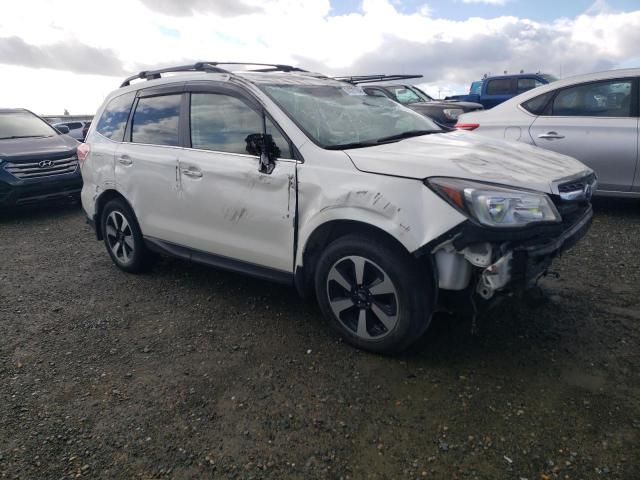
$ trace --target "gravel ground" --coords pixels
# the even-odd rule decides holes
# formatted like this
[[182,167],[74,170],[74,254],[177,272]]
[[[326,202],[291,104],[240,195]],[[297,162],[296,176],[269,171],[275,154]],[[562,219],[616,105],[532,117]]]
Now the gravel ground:
[[330,334],[316,307],[299,300],[291,289],[170,259],[162,259],[150,274],[135,276],[122,273],[112,265],[101,243],[95,241],[78,206],[47,207],[0,215],[0,478],[54,479],[71,478],[311,478],[546,479],[640,479],[640,202],[598,201],[594,226],[582,243],[555,265],[561,278],[543,280],[544,295],[534,301],[508,302],[481,320],[479,335],[471,336],[469,322],[445,316],[438,317],[418,347],[404,356],[389,358],[358,352]]

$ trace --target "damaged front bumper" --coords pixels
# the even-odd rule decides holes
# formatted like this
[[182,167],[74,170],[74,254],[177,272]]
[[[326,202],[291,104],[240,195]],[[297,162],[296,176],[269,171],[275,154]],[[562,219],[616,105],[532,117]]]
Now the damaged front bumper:
[[542,225],[511,231],[485,228],[469,221],[457,228],[430,250],[434,260],[439,288],[443,291],[469,291],[487,300],[502,292],[520,292],[535,284],[538,279],[547,272],[554,258],[573,246],[585,235],[591,224],[593,213],[590,205],[586,204],[579,208],[575,208],[557,225]]

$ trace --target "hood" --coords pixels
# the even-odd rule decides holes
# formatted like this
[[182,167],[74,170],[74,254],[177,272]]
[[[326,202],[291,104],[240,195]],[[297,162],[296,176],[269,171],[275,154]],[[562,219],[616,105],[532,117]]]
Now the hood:
[[420,179],[435,176],[462,178],[501,184],[551,193],[553,182],[583,173],[587,174],[593,172],[582,163],[570,157],[522,143],[487,138],[471,132],[457,131],[448,133],[426,135],[377,146],[345,150],[357,169],[366,172]]
[[418,102],[406,105],[407,107],[417,111],[424,108],[424,109],[436,107],[441,108],[458,108],[467,111],[482,109],[485,108],[481,104],[472,102],[454,101],[435,101],[423,102]]
[[65,157],[74,154],[79,143],[75,140],[67,135],[54,135],[50,137],[13,139],[0,140],[0,160],[22,161],[44,159],[53,159]]

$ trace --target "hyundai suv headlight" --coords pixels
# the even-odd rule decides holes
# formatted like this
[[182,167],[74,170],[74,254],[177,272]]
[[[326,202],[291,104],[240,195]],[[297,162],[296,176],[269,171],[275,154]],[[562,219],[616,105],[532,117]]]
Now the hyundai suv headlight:
[[463,109],[456,108],[453,108],[449,109],[443,109],[443,113],[445,117],[451,120],[457,120],[460,115],[464,113]]
[[425,183],[446,201],[466,215],[481,224],[490,227],[523,227],[532,223],[547,222],[561,222],[561,217],[549,196],[543,193],[453,178],[434,177],[426,180]]

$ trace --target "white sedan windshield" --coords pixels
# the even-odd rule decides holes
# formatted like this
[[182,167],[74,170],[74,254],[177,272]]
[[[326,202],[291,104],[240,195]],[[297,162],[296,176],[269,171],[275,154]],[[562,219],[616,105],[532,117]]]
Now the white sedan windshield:
[[378,141],[384,141],[389,137],[398,137],[393,140],[400,140],[405,133],[409,136],[415,134],[438,133],[442,131],[433,121],[384,97],[367,96],[360,87],[331,85],[269,85],[262,87],[296,123],[300,127],[318,144],[324,148],[335,148],[339,147],[352,148],[374,144]]

